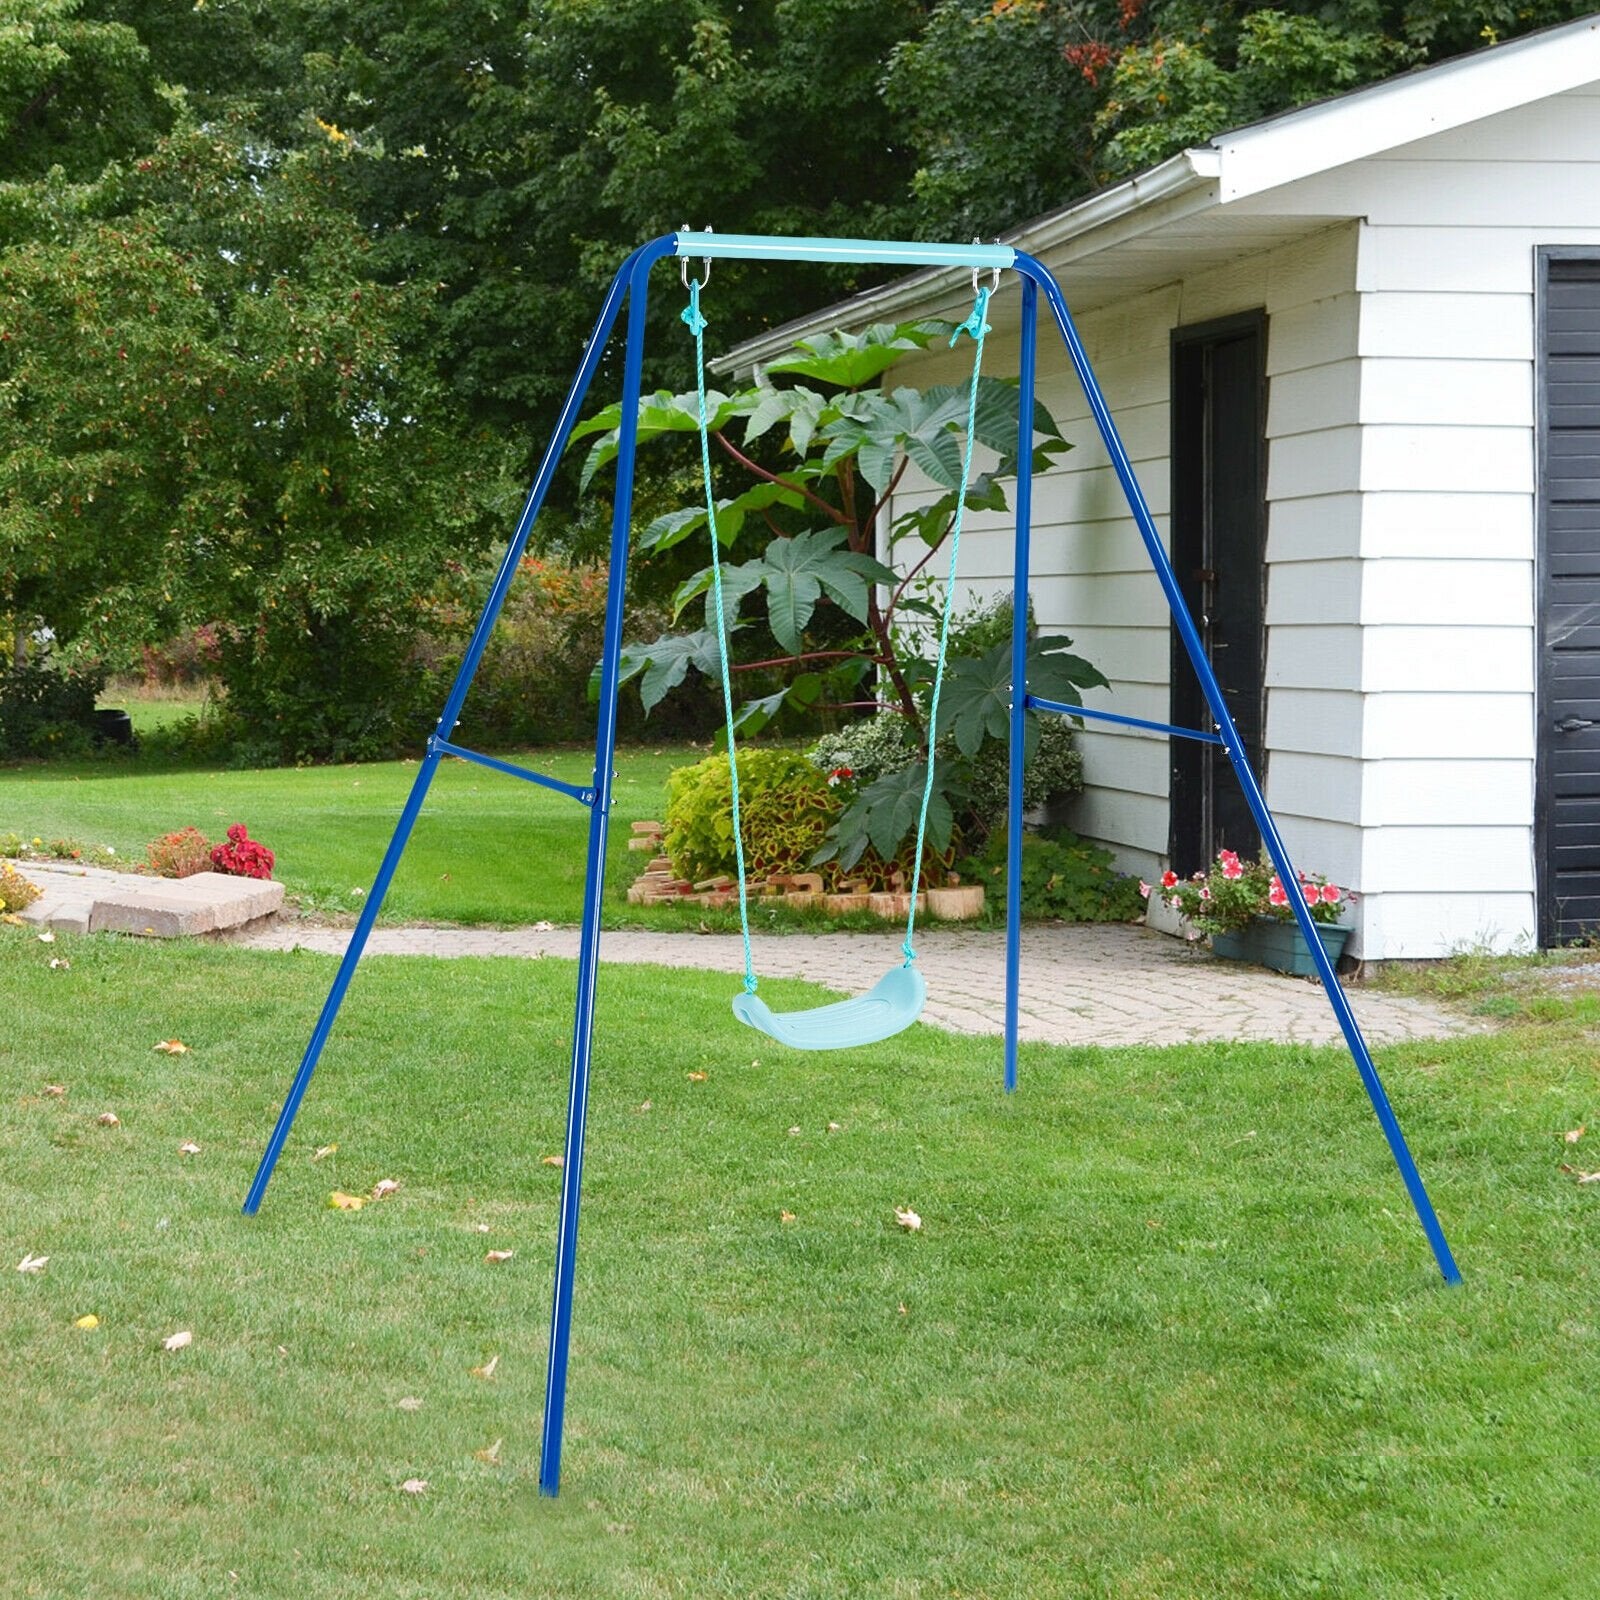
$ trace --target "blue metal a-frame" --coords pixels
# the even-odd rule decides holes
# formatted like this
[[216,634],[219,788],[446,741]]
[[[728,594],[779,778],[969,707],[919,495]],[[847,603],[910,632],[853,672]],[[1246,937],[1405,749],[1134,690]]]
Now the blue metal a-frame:
[[[1262,794],[1059,286],[1039,261],[1008,246],[761,237],[683,231],[652,240],[629,255],[614,278],[426,753],[244,1203],[246,1215],[257,1210],[439,764],[449,754],[568,794],[591,811],[541,1456],[540,1491],[554,1496],[559,1480],[607,834],[612,795],[619,665],[649,272],[663,258],[823,261],[1017,272],[1022,287],[1018,477],[1015,487],[1015,591],[1011,717],[1004,1083],[1008,1093],[1017,1085],[1017,1061],[1023,717],[1027,708],[1097,718],[1161,735],[1207,741],[1227,754],[1281,881],[1292,886],[1299,880]],[[1212,729],[1185,728],[1041,699],[1025,692],[1025,626],[1030,557],[1031,471],[1038,309],[1041,290],[1071,359],[1209,708]],[[593,780],[583,789],[456,745],[449,739],[575,421],[624,301],[628,315],[610,563]],[[1300,895],[1290,895],[1297,921],[1415,1209],[1446,1282],[1459,1282],[1459,1271],[1349,1004]]]

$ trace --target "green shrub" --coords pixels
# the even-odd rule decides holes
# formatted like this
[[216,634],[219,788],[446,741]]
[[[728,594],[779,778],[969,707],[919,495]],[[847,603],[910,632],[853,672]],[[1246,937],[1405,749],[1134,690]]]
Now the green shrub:
[[[778,750],[740,749],[737,756],[747,876],[753,878],[811,870],[808,865],[840,807],[824,776],[800,754]],[[727,753],[719,752],[692,766],[675,770],[667,780],[665,849],[678,876],[697,881],[738,870],[732,819],[732,787]]]
[[[880,712],[817,740],[806,756],[824,775],[847,768],[854,793],[918,760],[920,754],[908,722],[897,712]],[[1004,828],[1009,788],[1009,741],[987,740],[972,759],[961,756],[952,738],[941,739],[936,760],[960,768],[964,779],[958,827],[970,846],[981,847],[993,832]],[[1024,769],[1023,808],[1027,812],[1059,798],[1079,793],[1083,786],[1083,760],[1075,747],[1072,727],[1064,718],[1051,714],[1037,714],[1038,737],[1034,752]]]
[[807,759],[825,776],[843,769],[848,771],[856,788],[863,788],[886,774],[900,770],[918,759],[920,753],[908,720],[898,712],[883,711],[849,724],[836,732],[825,735],[807,750]]
[[0,672],[0,757],[79,755],[91,747],[95,732],[95,704],[106,678],[100,670],[69,668],[59,671],[43,665],[25,664]]
[[[1025,832],[1022,841],[1022,908],[1025,916],[1075,922],[1125,922],[1137,920],[1145,910],[1137,878],[1117,872],[1111,852],[1065,832],[1054,838]],[[1003,894],[1006,877],[1006,834],[997,828],[982,856],[959,863],[963,878],[986,884],[997,897]]]
[[[1073,728],[1065,718],[1051,713],[1038,714],[1038,737],[1034,752],[1024,766],[1022,807],[1025,812],[1083,791],[1083,761],[1075,746]],[[981,843],[995,833],[1004,834],[1009,790],[1009,742],[987,741],[969,764],[967,778],[965,829],[973,843]]]

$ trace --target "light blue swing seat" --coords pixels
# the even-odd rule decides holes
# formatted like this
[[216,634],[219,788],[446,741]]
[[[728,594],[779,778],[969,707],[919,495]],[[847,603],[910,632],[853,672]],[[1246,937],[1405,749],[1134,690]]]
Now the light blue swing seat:
[[[866,994],[799,1012],[776,1014],[758,995],[750,942],[735,730],[715,500],[712,482],[704,372],[703,333],[707,323],[700,309],[699,292],[707,278],[691,281],[685,260],[679,267],[690,301],[681,316],[695,338],[700,444],[711,552],[713,596],[729,754],[733,836],[737,861],[738,898],[745,965],[745,989],[730,1002],[735,1017],[780,1043],[799,1050],[843,1049],[873,1044],[901,1032],[918,1019],[926,999],[927,983],[916,965],[912,944],[921,864],[933,779],[931,749],[918,821],[902,964],[890,970]],[[975,302],[972,314],[951,337],[952,347],[962,332],[970,333],[976,346],[968,402],[965,451],[952,531],[950,560],[928,720],[930,728],[936,727],[946,660],[960,539],[976,434],[976,407],[986,325],[984,316],[991,290],[978,288],[978,273],[973,271]]]
[[794,1013],[774,1013],[756,992],[742,992],[731,1000],[735,1017],[784,1044],[802,1051],[847,1048],[875,1043],[901,1032],[917,1019],[926,999],[927,984],[919,969],[909,964],[891,969],[868,993],[838,1002]]

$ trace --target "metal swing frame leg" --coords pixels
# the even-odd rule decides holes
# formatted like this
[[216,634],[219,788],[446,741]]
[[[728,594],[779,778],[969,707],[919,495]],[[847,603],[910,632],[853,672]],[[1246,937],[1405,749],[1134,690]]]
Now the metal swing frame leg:
[[[1027,694],[1023,671],[1026,594],[1027,535],[1024,525],[1028,492],[1019,476],[1018,556],[1020,573],[1013,636],[1013,696],[1011,791],[1009,795],[1011,882],[1020,885],[1020,741],[1022,714],[1029,707],[1088,715],[1219,744],[1226,753],[1274,867],[1284,885],[1296,885],[1298,877],[1247,756],[1108,407],[1061,292],[1052,275],[1035,259],[1018,251],[1014,265],[1026,282],[1042,289],[1063,340],[1205,698],[1216,732],[1178,728],[1044,701]],[[1357,1022],[1302,897],[1290,891],[1291,904],[1325,992],[1439,1268],[1447,1283],[1460,1282],[1460,1273]],[[1015,1085],[1017,951],[1015,927],[1020,910],[1020,889],[1008,898],[1007,1089]],[[1024,289],[1023,361],[1030,362],[1029,297]],[[1027,473],[1026,450],[1020,470]]]

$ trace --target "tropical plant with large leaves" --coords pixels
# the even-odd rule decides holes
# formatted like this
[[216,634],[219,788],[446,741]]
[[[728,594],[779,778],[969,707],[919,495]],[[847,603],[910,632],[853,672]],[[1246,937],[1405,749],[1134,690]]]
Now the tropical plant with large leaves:
[[[805,339],[742,390],[706,394],[707,429],[717,457],[737,472],[737,492],[715,502],[731,675],[782,673],[782,688],[737,705],[734,731],[753,735],[787,710],[888,711],[906,718],[923,758],[865,788],[844,812],[822,855],[849,869],[870,845],[888,859],[915,829],[926,770],[928,695],[943,597],[926,574],[954,529],[962,482],[969,392],[965,386],[891,387],[882,380],[895,363],[953,333],[948,322],[920,321]],[[937,758],[927,842],[941,852],[959,820],[965,763],[989,740],[1009,737],[1009,646],[949,661],[935,737],[951,733],[956,754]],[[624,646],[623,679],[637,676],[647,712],[694,670],[715,682],[720,675],[713,569],[709,562],[680,583],[672,604],[674,624],[698,611],[704,625]],[[967,512],[1005,513],[1005,484],[1018,470],[1020,388],[1014,381],[982,376],[977,387],[974,433],[982,464],[965,487]],[[1080,690],[1107,681],[1060,636],[1032,642],[1030,674],[1054,699],[1077,704]],[[699,396],[662,392],[639,399],[636,422],[639,442],[699,433]],[[658,553],[693,537],[710,539],[704,500],[657,517],[635,535],[635,550]],[[620,402],[579,425],[573,437],[593,439],[582,473],[585,485],[616,457],[621,417]],[[1030,445],[1032,470],[1041,471],[1068,445],[1046,407],[1035,404]],[[746,640],[769,638],[777,646],[749,649]]]

